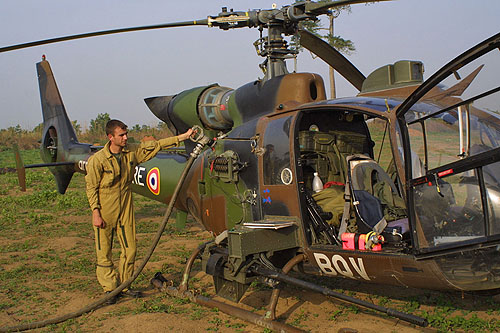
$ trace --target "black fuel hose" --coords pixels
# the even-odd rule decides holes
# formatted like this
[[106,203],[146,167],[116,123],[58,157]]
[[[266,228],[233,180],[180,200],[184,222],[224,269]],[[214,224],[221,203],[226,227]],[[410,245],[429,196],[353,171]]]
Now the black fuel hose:
[[[133,275],[114,290],[105,296],[94,302],[76,311],[50,319],[15,326],[5,327],[0,327],[0,332],[9,332],[22,331],[39,328],[54,324],[60,323],[70,319],[78,317],[97,308],[105,303],[112,298],[116,296],[123,290],[129,287],[132,283],[139,275],[151,257],[156,247],[157,246],[171,214],[176,200],[186,177],[193,163],[197,156],[197,154],[191,154],[188,160],[183,172],[180,177],[162,221],[150,248],[145,257]],[[197,152],[201,152],[201,146],[197,151]]]

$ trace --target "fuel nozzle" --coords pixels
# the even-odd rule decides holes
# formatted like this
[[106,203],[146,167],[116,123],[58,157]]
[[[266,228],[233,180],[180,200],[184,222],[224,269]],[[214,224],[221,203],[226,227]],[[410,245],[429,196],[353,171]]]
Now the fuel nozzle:
[[204,146],[206,145],[210,146],[214,144],[214,141],[204,134],[203,128],[197,125],[196,125],[192,127],[193,131],[193,135],[190,139],[194,142],[197,143],[190,155],[194,158],[197,158],[202,151]]

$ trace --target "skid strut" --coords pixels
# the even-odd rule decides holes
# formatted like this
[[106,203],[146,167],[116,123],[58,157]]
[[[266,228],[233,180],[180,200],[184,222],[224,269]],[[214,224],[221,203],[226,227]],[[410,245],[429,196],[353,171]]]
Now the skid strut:
[[390,316],[395,317],[407,322],[424,327],[428,326],[428,322],[426,319],[389,308],[384,307],[367,302],[363,300],[348,296],[334,291],[326,287],[292,277],[277,271],[266,268],[256,264],[252,269],[254,273],[262,276],[281,281],[298,286],[299,287],[320,293],[324,295],[333,297],[368,308],[385,313]]
[[[187,288],[187,283],[180,286],[179,289],[174,287],[165,285],[166,280],[159,271],[151,281],[151,283],[161,291],[165,292],[171,296],[181,298],[187,298],[194,303],[211,308],[215,308],[227,314],[268,329],[269,329],[279,332],[303,333],[306,332],[287,324],[267,319],[262,316],[244,309],[221,302],[199,295],[195,295],[189,291],[181,291],[181,289]],[[186,275],[184,275],[184,281],[186,281]],[[199,249],[196,250],[199,254]],[[189,271],[186,270],[189,276]]]
[[[281,285],[279,285],[273,289],[273,290],[265,317],[275,321],[276,316],[275,314],[278,301],[281,289]],[[303,261],[307,258],[305,254],[299,254],[293,258],[284,266],[282,270],[283,274],[287,274],[291,269],[299,263]]]

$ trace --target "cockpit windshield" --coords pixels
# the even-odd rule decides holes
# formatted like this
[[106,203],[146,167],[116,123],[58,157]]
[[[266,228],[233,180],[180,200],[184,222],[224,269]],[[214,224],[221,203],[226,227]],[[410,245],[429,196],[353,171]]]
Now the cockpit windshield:
[[[409,182],[409,200],[414,209],[413,230],[418,251],[422,257],[438,256],[437,262],[452,283],[465,289],[489,288],[499,280],[497,272],[499,266],[497,244],[500,237],[500,82],[495,72],[500,64],[500,57],[496,49],[492,48],[491,52],[467,52],[446,66],[427,81],[434,84],[424,84],[398,108],[398,116],[403,117],[407,127],[408,148],[401,140],[401,148],[406,148],[406,155],[422,161],[423,174],[419,176],[414,175]],[[493,47],[488,43],[483,43],[477,49]],[[483,274],[485,280],[476,279]],[[476,54],[484,54],[476,59]]]

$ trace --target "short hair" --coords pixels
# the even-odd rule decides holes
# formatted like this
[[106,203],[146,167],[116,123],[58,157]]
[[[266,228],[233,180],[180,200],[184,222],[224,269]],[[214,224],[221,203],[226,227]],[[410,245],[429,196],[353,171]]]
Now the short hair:
[[106,133],[106,135],[110,135],[109,134],[113,135],[114,131],[117,127],[119,127],[124,130],[127,130],[127,125],[121,121],[116,119],[110,119],[106,124],[106,129],[105,127]]

